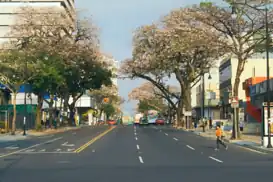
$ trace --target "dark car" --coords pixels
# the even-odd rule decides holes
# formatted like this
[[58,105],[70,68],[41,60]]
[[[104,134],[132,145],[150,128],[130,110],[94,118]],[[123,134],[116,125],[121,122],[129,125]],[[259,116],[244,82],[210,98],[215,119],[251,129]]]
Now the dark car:
[[143,125],[148,125],[149,124],[148,121],[147,117],[141,117],[140,119],[140,123],[138,124]]

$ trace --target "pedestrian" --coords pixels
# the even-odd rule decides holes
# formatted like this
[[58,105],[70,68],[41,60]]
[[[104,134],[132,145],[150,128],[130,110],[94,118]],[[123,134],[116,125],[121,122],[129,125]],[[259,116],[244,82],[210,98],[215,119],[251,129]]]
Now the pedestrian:
[[212,118],[210,116],[209,123],[209,129],[212,129]]
[[240,132],[243,132],[244,126],[244,122],[242,121],[241,120],[239,124],[240,130]]
[[222,139],[223,134],[222,130],[218,124],[216,127],[216,133],[215,131],[216,135],[216,145],[217,145],[215,150],[217,150],[218,152],[220,145],[219,147],[220,144],[225,147],[226,151],[228,148],[228,147],[224,142]]

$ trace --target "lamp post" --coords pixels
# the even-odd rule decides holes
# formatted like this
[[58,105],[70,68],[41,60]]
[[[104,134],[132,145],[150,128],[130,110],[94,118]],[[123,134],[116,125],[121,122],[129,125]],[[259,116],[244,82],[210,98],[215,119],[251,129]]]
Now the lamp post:
[[[202,121],[204,121],[205,111],[205,73],[208,72],[209,74],[208,78],[209,80],[211,79],[211,75],[210,74],[209,69],[205,68],[207,69],[204,69],[202,77],[202,100],[201,115]],[[205,121],[203,124],[203,132],[205,132]]]
[[[269,57],[270,39],[269,31],[268,14],[268,7],[263,8],[265,9],[260,9],[247,4],[247,0],[245,0],[244,5],[245,5],[258,11],[265,11],[265,36],[266,42],[265,42],[266,60],[266,78],[267,76],[266,84],[266,88],[267,104],[267,121],[268,129],[267,127],[268,137],[268,141],[267,148],[272,148],[271,139],[271,126],[270,119],[271,115],[270,110],[270,76]],[[236,18],[235,7],[236,6],[232,6],[232,18],[234,19]],[[265,125],[265,120],[266,118],[264,118],[264,123]],[[239,3],[233,3],[236,4],[241,4]],[[235,118],[237,119],[236,115]]]
[[[204,110],[205,104],[205,76],[204,76],[206,72],[204,72],[202,76],[202,91],[201,89],[202,93],[202,100],[201,105],[202,103],[201,112],[201,117],[204,118],[205,114],[205,108]],[[208,80],[212,79],[211,75],[209,72]]]
[[266,39],[266,65],[267,79],[266,83],[267,91],[266,89],[267,95],[267,111],[268,129],[268,143],[267,148],[272,148],[271,139],[271,131],[270,114],[271,116],[270,109],[270,77],[269,60],[269,49],[270,43],[269,36],[268,13],[268,8],[265,8],[265,17]]
[[[27,91],[26,93],[27,88],[27,84],[25,82],[24,89],[24,110],[23,125],[23,136],[27,135],[26,134],[26,125],[27,109],[27,102],[26,104],[27,96]],[[27,79],[27,61],[26,59],[24,66],[24,74],[23,76],[26,82]],[[23,49],[27,46],[28,42],[28,40],[26,37],[23,41],[22,45],[22,49]]]

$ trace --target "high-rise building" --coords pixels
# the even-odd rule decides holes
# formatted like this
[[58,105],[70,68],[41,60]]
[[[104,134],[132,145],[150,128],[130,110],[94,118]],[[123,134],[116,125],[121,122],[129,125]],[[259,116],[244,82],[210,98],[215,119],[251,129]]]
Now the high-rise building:
[[7,0],[3,1],[1,0],[0,3],[0,45],[4,45],[2,44],[8,42],[11,37],[7,34],[10,32],[10,26],[14,25],[17,14],[19,8],[26,6],[41,8],[59,8],[67,13],[67,16],[71,18],[71,23],[75,22],[75,9],[74,0]]
[[119,66],[119,62],[116,60],[111,56],[106,55],[102,55],[102,61],[104,61],[110,65],[109,69],[113,72],[111,73],[115,76],[112,79],[113,84],[118,87],[117,77],[114,75],[117,75],[118,70]]

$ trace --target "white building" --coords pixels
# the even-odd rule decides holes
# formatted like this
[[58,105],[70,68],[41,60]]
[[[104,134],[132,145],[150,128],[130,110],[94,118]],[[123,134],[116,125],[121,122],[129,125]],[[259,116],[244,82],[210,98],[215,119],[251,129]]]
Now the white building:
[[[220,96],[219,95],[219,68],[220,60],[215,62],[215,66],[211,68],[210,68],[209,72],[204,74],[204,89],[205,93],[204,104],[204,117],[209,118],[215,119],[219,119],[220,118],[219,114],[219,110],[217,107],[219,100]],[[192,97],[191,95],[192,101],[192,107],[196,116],[198,117],[202,115],[201,111],[202,103],[202,79],[192,87],[191,91]],[[212,92],[215,94],[215,98],[210,98],[209,93],[213,93]]]
[[[109,70],[110,68],[113,74],[114,75],[117,75],[117,72],[119,68],[119,62],[116,60],[111,56],[106,55],[102,55],[102,61],[104,61],[109,64],[110,67],[109,66]],[[114,85],[118,87],[117,77],[115,76],[114,77],[113,79],[112,77],[112,81]]]
[[74,18],[75,10],[74,0],[19,0],[21,1],[15,0],[11,0],[7,1],[0,1],[0,45],[3,45],[3,43],[8,42],[10,38],[8,34],[10,31],[10,26],[14,25],[17,14],[19,8],[26,6],[41,8],[42,7],[51,7],[64,9],[67,14],[71,19],[72,22],[75,22]]

